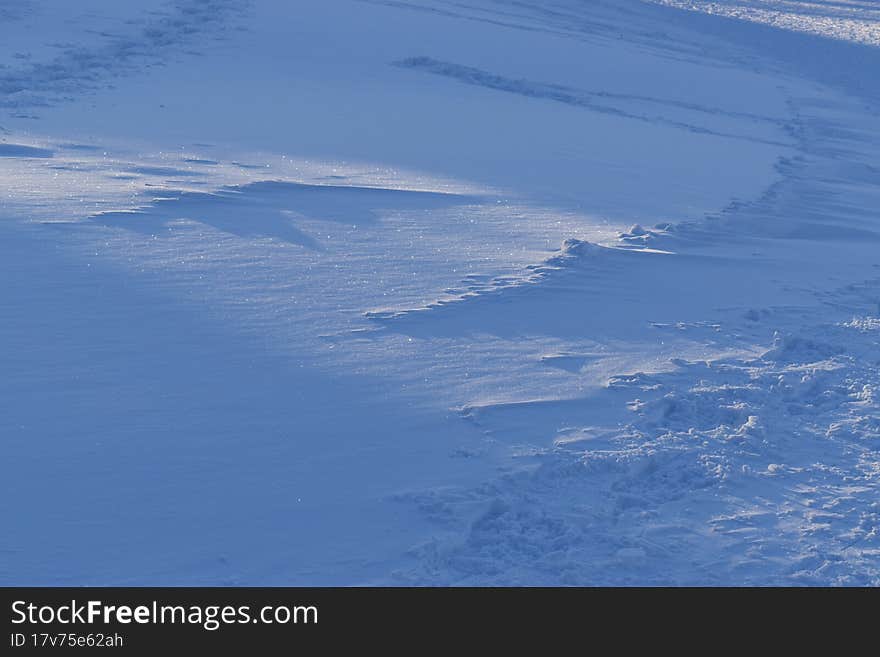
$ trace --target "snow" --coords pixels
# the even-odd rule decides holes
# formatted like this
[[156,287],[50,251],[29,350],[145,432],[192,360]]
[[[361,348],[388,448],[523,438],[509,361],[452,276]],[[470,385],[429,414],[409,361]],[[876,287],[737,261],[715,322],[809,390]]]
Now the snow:
[[764,0],[736,0],[724,2],[712,2],[704,0],[651,0],[659,3],[678,8],[698,11],[714,15],[770,25],[777,28],[814,34],[829,38],[875,46],[880,45],[880,30],[877,25],[880,15],[880,9],[872,2],[812,2]]
[[265,584],[530,585],[731,584],[877,585],[880,581],[880,407],[880,259],[880,112],[878,13],[872,3],[507,1],[230,0],[126,2],[0,2],[0,193],[0,433],[4,441],[0,584]]

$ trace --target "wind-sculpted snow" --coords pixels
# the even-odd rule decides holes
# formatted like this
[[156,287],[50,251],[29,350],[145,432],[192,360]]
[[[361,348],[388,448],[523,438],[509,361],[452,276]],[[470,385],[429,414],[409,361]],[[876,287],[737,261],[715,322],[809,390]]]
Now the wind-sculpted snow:
[[[190,1],[0,3],[0,185],[0,307],[0,429],[9,466],[0,480],[0,582],[14,584],[761,584],[878,585],[880,441],[880,82],[880,50],[868,41],[877,13],[872,3],[728,2],[760,22],[637,0],[326,0]],[[762,20],[762,10],[794,14],[812,27],[798,32]],[[869,31],[858,38],[845,32],[848,20]]]
[[[513,399],[477,399],[460,407],[463,418],[515,452],[524,469],[472,490],[412,492],[400,498],[436,523],[435,538],[414,550],[422,565],[397,572],[401,582],[465,584],[879,584],[880,510],[876,501],[880,482],[880,411],[877,404],[880,290],[876,249],[880,228],[875,208],[880,201],[875,117],[861,114],[858,101],[832,106],[805,98],[792,101],[798,156],[779,159],[777,180],[757,199],[732,201],[725,210],[702,221],[633,226],[613,246],[572,239],[521,279],[477,284],[457,298],[371,319],[385,329],[415,336],[465,340],[483,331],[513,344],[545,342],[565,347],[537,359],[541,364],[566,373],[574,383],[568,395],[553,395],[527,384]],[[623,373],[607,345],[621,342],[659,354],[653,369]],[[819,263],[852,264],[851,284],[839,288]],[[765,341],[758,355],[718,357],[725,350],[748,350]],[[597,390],[575,386],[605,374],[605,387]],[[709,358],[682,357],[695,342]]]
[[[880,382],[879,337],[844,324],[809,327],[810,338],[779,337],[774,348],[756,359],[709,362],[680,361],[675,373],[614,377],[597,397],[568,403],[588,406],[589,425],[565,424],[555,432],[555,445],[520,455],[531,468],[476,489],[412,494],[401,500],[419,506],[447,535],[461,531],[463,539],[433,540],[414,551],[423,562],[419,569],[397,573],[404,583],[610,585],[653,584],[833,584],[877,586],[880,582],[880,412],[875,399]],[[469,419],[501,441],[505,435],[493,429],[492,407],[464,409]],[[555,411],[537,405],[529,411],[537,416]],[[528,419],[529,406],[517,409],[521,421]]]
[[[314,238],[296,227],[297,218],[360,225],[377,221],[379,208],[386,212],[392,210],[437,208],[474,203],[477,199],[461,195],[362,187],[351,185],[309,185],[298,183],[263,181],[242,186],[221,189],[214,193],[184,192],[154,202],[150,208],[127,212],[100,213],[91,218],[93,222],[160,237],[169,234],[169,225],[182,218],[194,220],[220,231],[243,237],[271,237],[315,250],[322,250],[320,235]],[[164,168],[160,173],[175,176],[194,174]]]

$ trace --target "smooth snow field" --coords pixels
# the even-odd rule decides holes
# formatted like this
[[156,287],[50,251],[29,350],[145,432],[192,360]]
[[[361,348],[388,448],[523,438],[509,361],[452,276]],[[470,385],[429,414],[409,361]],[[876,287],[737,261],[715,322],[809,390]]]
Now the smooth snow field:
[[0,0],[0,585],[880,585],[880,2],[868,0],[142,0]]

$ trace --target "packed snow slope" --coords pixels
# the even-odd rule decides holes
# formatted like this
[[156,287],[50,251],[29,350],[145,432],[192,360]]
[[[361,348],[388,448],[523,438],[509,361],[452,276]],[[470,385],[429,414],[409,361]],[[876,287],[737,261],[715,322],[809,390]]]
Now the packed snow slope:
[[874,2],[478,0],[150,0],[146,2],[0,0],[0,439],[2,446],[0,584],[370,585],[880,584],[880,11]]

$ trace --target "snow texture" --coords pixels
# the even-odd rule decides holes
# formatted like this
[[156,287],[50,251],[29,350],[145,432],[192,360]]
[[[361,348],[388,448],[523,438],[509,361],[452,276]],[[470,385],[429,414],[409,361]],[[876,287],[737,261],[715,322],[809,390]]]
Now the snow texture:
[[2,441],[0,585],[880,585],[880,76],[880,10],[871,2],[607,0],[300,0],[0,1],[0,437]]

